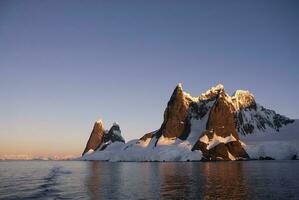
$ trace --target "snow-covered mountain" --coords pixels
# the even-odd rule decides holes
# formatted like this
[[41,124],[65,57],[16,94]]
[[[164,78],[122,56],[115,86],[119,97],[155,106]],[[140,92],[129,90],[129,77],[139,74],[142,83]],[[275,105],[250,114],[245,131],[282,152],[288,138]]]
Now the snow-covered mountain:
[[108,132],[108,130],[104,130],[104,126],[102,120],[99,120],[95,122],[94,127],[84,150],[82,154],[82,156],[86,154],[87,152],[91,153],[97,150],[101,151],[103,150],[109,145],[115,142],[125,143],[125,141],[121,134],[120,126],[116,123],[113,124],[113,125]]
[[[122,137],[120,127],[115,123],[109,131],[104,131],[103,125],[101,121],[96,123],[83,153],[82,159],[87,160],[132,161],[173,161],[216,160],[236,160],[254,158],[276,158],[283,159],[295,158],[298,151],[296,147],[297,143],[293,144],[287,140],[285,145],[280,148],[286,149],[283,156],[279,155],[279,150],[271,148],[284,143],[279,141],[288,134],[292,141],[299,136],[298,129],[299,131],[298,121],[293,120],[278,114],[274,111],[265,108],[255,102],[254,97],[249,91],[238,90],[231,96],[225,92],[223,85],[219,84],[197,97],[193,97],[182,89],[182,85],[178,84],[173,92],[164,112],[164,119],[159,129],[145,135],[139,139],[130,141],[127,144]],[[277,138],[276,143],[270,142],[272,138]],[[267,149],[267,143],[271,146]],[[274,150],[278,152],[273,153]]]

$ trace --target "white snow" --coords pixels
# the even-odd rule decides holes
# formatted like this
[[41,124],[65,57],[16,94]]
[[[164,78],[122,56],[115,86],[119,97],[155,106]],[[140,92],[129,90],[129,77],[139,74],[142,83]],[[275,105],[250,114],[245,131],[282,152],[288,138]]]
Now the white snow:
[[99,124],[103,124],[102,120],[100,119],[99,119],[94,123]]
[[114,121],[113,126],[120,126],[115,122]]
[[170,138],[164,137],[163,135],[158,139],[157,146],[165,145],[169,145],[177,143],[176,142],[177,137],[176,139],[176,137]]
[[[201,119],[199,117],[198,119],[195,117],[193,115],[190,121],[191,123],[191,129],[188,137],[187,140],[188,141],[193,145],[196,143],[200,135],[206,130],[206,126],[208,119],[211,108],[214,105],[215,101],[209,101],[205,106],[207,107],[208,111]],[[203,102],[200,102],[197,104],[201,104]]]
[[188,99],[194,102],[197,102],[198,101],[198,97],[194,97],[192,96],[188,93],[184,91],[182,87],[182,84],[180,83],[178,83],[177,87],[181,89],[181,91],[183,91],[183,96],[184,94],[185,99]]
[[89,151],[85,153],[86,155],[91,154],[95,151],[92,149],[89,150]]
[[[80,159],[85,160],[93,160],[116,161],[189,161],[197,161],[201,160],[202,156],[201,151],[191,151],[192,145],[187,141],[182,141],[176,138],[176,142],[171,144],[165,143],[159,144],[161,145],[154,146],[157,140],[154,136],[153,138],[149,138],[150,141],[146,140],[145,142],[137,140],[133,140],[125,144],[120,142],[115,142],[109,145],[105,150],[101,151],[95,151],[93,154],[85,155]],[[163,142],[165,141],[164,137]]]
[[267,156],[278,160],[285,159],[291,159],[295,155],[299,156],[299,120],[295,120],[295,122],[286,126],[282,128],[277,132],[272,129],[268,129],[264,132],[257,133],[244,136],[245,135],[240,135],[240,137],[246,144],[245,149],[251,158],[256,159],[260,157],[265,157]]
[[205,135],[201,137],[200,140],[202,142],[206,144],[209,144],[209,139],[207,135]]
[[[258,121],[257,116],[259,116],[261,118],[266,119],[272,123],[270,124],[274,124],[273,119],[274,115],[275,117],[275,112],[268,110],[267,112],[262,110],[262,106],[261,106],[258,104],[256,104],[256,110],[253,109],[244,111],[244,110],[237,111],[241,116],[242,114],[243,124],[251,124],[254,128],[254,133],[253,135],[257,134],[257,135],[265,133],[273,132],[277,132],[276,131],[274,128],[270,127],[266,124],[265,123],[265,128],[261,127],[259,122]],[[239,131],[239,135],[242,135],[242,132],[246,132],[243,130],[243,126],[240,126],[241,130]]]
[[184,91],[183,92],[184,96],[188,99],[189,99],[194,102],[196,102],[200,99],[198,97],[194,97],[192,96],[188,93]]
[[242,107],[246,107],[250,105],[254,100],[254,95],[247,90],[236,90],[231,99],[236,110],[237,111]]
[[224,90],[224,86],[221,84],[216,85],[215,87],[213,87],[205,92],[206,93],[202,93],[199,98],[202,99],[206,99],[210,97],[211,96],[213,96],[219,92],[219,91]]
[[[121,142],[115,142],[110,144],[105,150],[101,151],[96,151],[91,153],[85,154],[82,158],[82,160],[93,160],[116,161],[189,161],[200,161],[202,157],[202,153],[198,150],[192,151],[191,150],[193,146],[188,140],[183,141],[179,139],[171,138],[166,138],[161,136],[159,140],[155,137],[149,138],[145,141],[137,140],[132,140],[125,144]],[[208,145],[207,149],[210,149],[220,143],[226,143],[237,140],[231,135],[224,138],[214,134],[213,139],[208,141],[208,138],[203,137],[205,142],[208,142]],[[229,159],[236,160],[231,154]],[[156,141],[157,145],[155,146]]]
[[119,130],[113,130],[113,134],[120,136],[122,136],[121,133],[121,131]]
[[143,140],[137,141],[136,145],[138,145],[142,147],[147,147],[149,144],[152,138],[147,138],[144,142]]
[[233,141],[237,141],[235,137],[231,134],[230,136],[224,137],[219,136],[214,133],[212,140],[210,140],[207,144],[206,142],[207,146],[207,150],[209,150],[213,148],[219,144],[222,143],[226,144]]
[[270,142],[265,142],[248,145],[247,145],[245,149],[249,155],[251,159],[258,159],[261,157],[269,157],[273,158],[277,160],[281,160],[292,159],[292,157],[298,153],[298,144],[290,142],[280,141],[268,141]]

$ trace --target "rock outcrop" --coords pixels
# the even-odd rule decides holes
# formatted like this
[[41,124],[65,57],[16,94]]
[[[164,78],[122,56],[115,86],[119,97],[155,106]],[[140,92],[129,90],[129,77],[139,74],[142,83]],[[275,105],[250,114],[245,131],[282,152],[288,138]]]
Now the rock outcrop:
[[103,140],[103,144],[99,146],[99,149],[100,151],[105,149],[106,147],[112,143],[117,142],[125,143],[125,139],[122,137],[120,127],[117,123],[114,123],[112,127],[107,131],[105,132]]
[[225,93],[224,89],[220,90],[218,94],[217,99],[211,109],[207,124],[207,130],[212,130],[222,137],[226,137],[232,134],[234,137],[238,139],[239,137],[237,134],[235,121],[234,112],[234,107],[232,103],[229,100],[230,97]]
[[82,154],[83,155],[90,150],[95,150],[101,145],[103,141],[103,137],[105,132],[103,122],[100,120],[99,120],[95,122],[94,126],[88,141],[84,150]]
[[143,141],[145,141],[150,138],[150,139],[154,137],[155,136],[155,132],[158,132],[156,131],[152,131],[154,132],[147,133],[138,140]]
[[256,103],[253,94],[252,94],[248,91],[241,90],[237,90],[231,98],[231,99],[236,111],[247,108],[254,107],[256,106]]
[[247,159],[250,157],[248,155],[242,146],[242,145],[239,139],[235,138],[232,134],[225,137],[220,136],[215,132],[211,130],[207,130],[202,134],[197,142],[193,147],[192,150],[199,150],[202,152],[203,156],[203,160],[242,160]]
[[120,126],[116,123],[114,123],[112,127],[109,130],[104,136],[104,143],[106,143],[110,141],[113,143],[113,142],[117,142],[116,141],[125,143],[125,141],[121,134]]
[[183,133],[186,128],[185,122],[187,117],[188,111],[190,105],[194,100],[191,96],[183,91],[182,86],[181,84],[178,84],[172,94],[170,99],[164,112],[164,120],[161,126],[156,135],[159,137],[162,135],[167,138],[180,137]]

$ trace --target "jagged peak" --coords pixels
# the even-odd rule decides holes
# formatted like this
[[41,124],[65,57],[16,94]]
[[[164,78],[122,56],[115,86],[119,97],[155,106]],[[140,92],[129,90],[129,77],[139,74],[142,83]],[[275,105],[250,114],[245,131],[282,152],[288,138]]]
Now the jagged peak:
[[180,83],[178,83],[175,88],[173,92],[171,97],[175,98],[177,96],[182,96],[183,92],[182,84]]
[[99,124],[103,125],[103,121],[100,119],[98,119],[95,123],[95,124]]
[[172,100],[177,99],[181,99],[182,101],[191,102],[197,102],[201,100],[213,99],[217,97],[222,97],[225,101],[226,102],[232,104],[236,111],[242,108],[250,107],[251,105],[255,105],[254,95],[247,90],[236,90],[233,94],[232,96],[228,95],[225,91],[223,84],[218,84],[215,86],[210,88],[210,89],[203,93],[198,97],[194,97],[192,96],[188,93],[184,91],[183,90],[182,83],[178,83],[172,95]]
[[208,99],[213,98],[219,94],[220,93],[225,92],[224,90],[224,86],[221,84],[217,84],[217,85],[211,88],[204,93],[201,94],[199,98],[202,99]]
[[198,101],[198,97],[194,97],[189,94],[189,93],[184,91],[182,85],[182,83],[178,83],[176,86],[172,95],[172,99],[176,99],[178,97],[184,101],[191,101],[195,102]]
[[216,91],[220,90],[224,90],[224,88],[223,84],[220,83],[210,89],[214,90],[218,90]]
[[254,95],[247,90],[236,90],[232,97],[231,98],[234,106],[236,110],[238,110],[242,108],[250,107],[251,105],[255,105],[255,102]]
[[242,96],[247,95],[245,96],[250,96],[254,97],[254,96],[250,91],[246,90],[237,90],[233,93],[232,97],[237,96]]
[[115,121],[109,130],[107,134],[108,135],[114,135],[113,137],[116,135],[120,137],[122,138],[120,139],[124,141],[124,139],[122,137],[120,127]]
[[181,88],[179,89],[183,90],[182,85],[182,84],[183,83],[179,82],[176,87],[177,88]]
[[119,126],[119,124],[115,122],[114,122],[112,126]]
[[97,120],[94,124],[94,129],[104,129],[104,124],[102,120],[101,119]]

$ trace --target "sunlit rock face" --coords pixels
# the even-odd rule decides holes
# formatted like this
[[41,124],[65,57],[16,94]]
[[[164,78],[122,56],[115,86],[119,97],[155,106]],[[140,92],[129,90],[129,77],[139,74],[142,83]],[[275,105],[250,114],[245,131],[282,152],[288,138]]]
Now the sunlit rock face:
[[196,144],[193,146],[192,150],[199,150],[201,151],[203,156],[203,160],[239,160],[248,159],[249,157],[248,155],[242,146],[240,140],[236,138],[231,134],[225,137],[220,136],[217,132],[210,130],[208,130],[203,132]]
[[83,155],[90,150],[95,150],[102,144],[103,140],[104,132],[105,132],[103,123],[100,119],[99,121],[95,122],[94,126],[88,141],[84,150],[82,154]]
[[[219,88],[216,92],[214,92],[212,97],[215,98],[215,102],[210,111],[208,121],[206,127],[207,131],[204,131],[195,145],[194,144],[193,150],[201,150],[203,154],[203,159],[208,160],[234,160],[245,159],[250,158],[246,152],[239,141],[239,137],[237,133],[236,125],[235,120],[235,108],[233,104],[230,96],[226,94],[223,87],[217,87]],[[205,141],[204,141],[200,138],[205,138]]]
[[239,138],[237,134],[235,121],[234,112],[234,107],[230,101],[230,97],[226,94],[224,90],[220,90],[216,100],[210,112],[210,113],[207,125],[207,130],[212,130],[218,134],[219,136],[226,137],[232,134],[235,138]]
[[184,131],[186,127],[185,122],[190,104],[194,101],[191,96],[184,92],[182,88],[181,84],[178,84],[175,89],[170,99],[164,112],[164,120],[159,131],[157,133],[157,137],[163,136],[168,138],[179,137]]
[[92,150],[94,151],[98,150],[100,151],[105,149],[106,147],[115,142],[125,143],[125,139],[122,137],[121,132],[120,126],[116,123],[115,122],[109,130],[109,131],[104,129],[103,122],[100,120],[94,124],[94,127],[91,134],[86,146],[86,147],[82,155],[83,155]]
[[248,91],[241,90],[237,90],[231,98],[233,104],[235,108],[235,110],[238,110],[251,107],[255,107],[256,105],[256,103],[253,94],[252,94]]
[[204,100],[211,99],[211,100],[216,98],[220,95],[219,94],[224,92],[224,86],[221,84],[219,84],[211,88],[204,93],[202,93],[199,97],[200,100]]
[[[157,139],[163,135],[166,138],[176,138],[190,141],[190,137],[194,137],[194,129],[192,133],[192,127],[197,127],[199,123],[203,123],[201,119],[208,118],[204,129],[198,129],[200,135],[192,150],[202,150],[204,159],[213,160],[228,160],[247,159],[248,155],[241,144],[239,138],[239,134],[257,133],[261,131],[265,131],[270,128],[277,130],[281,127],[292,122],[292,120],[262,107],[256,103],[253,95],[249,91],[237,90],[232,97],[226,93],[223,85],[219,84],[197,97],[193,97],[183,91],[182,86],[179,84],[175,89],[165,111],[163,124],[156,134]],[[235,140],[228,143],[220,143],[207,151],[205,143],[200,142],[200,137],[205,135],[212,141],[213,135],[222,138],[226,138],[232,136]]]
[[156,131],[152,131],[154,132],[147,133],[138,140],[143,141],[145,142],[147,139],[150,139],[154,137],[155,136],[155,132],[158,132]]

